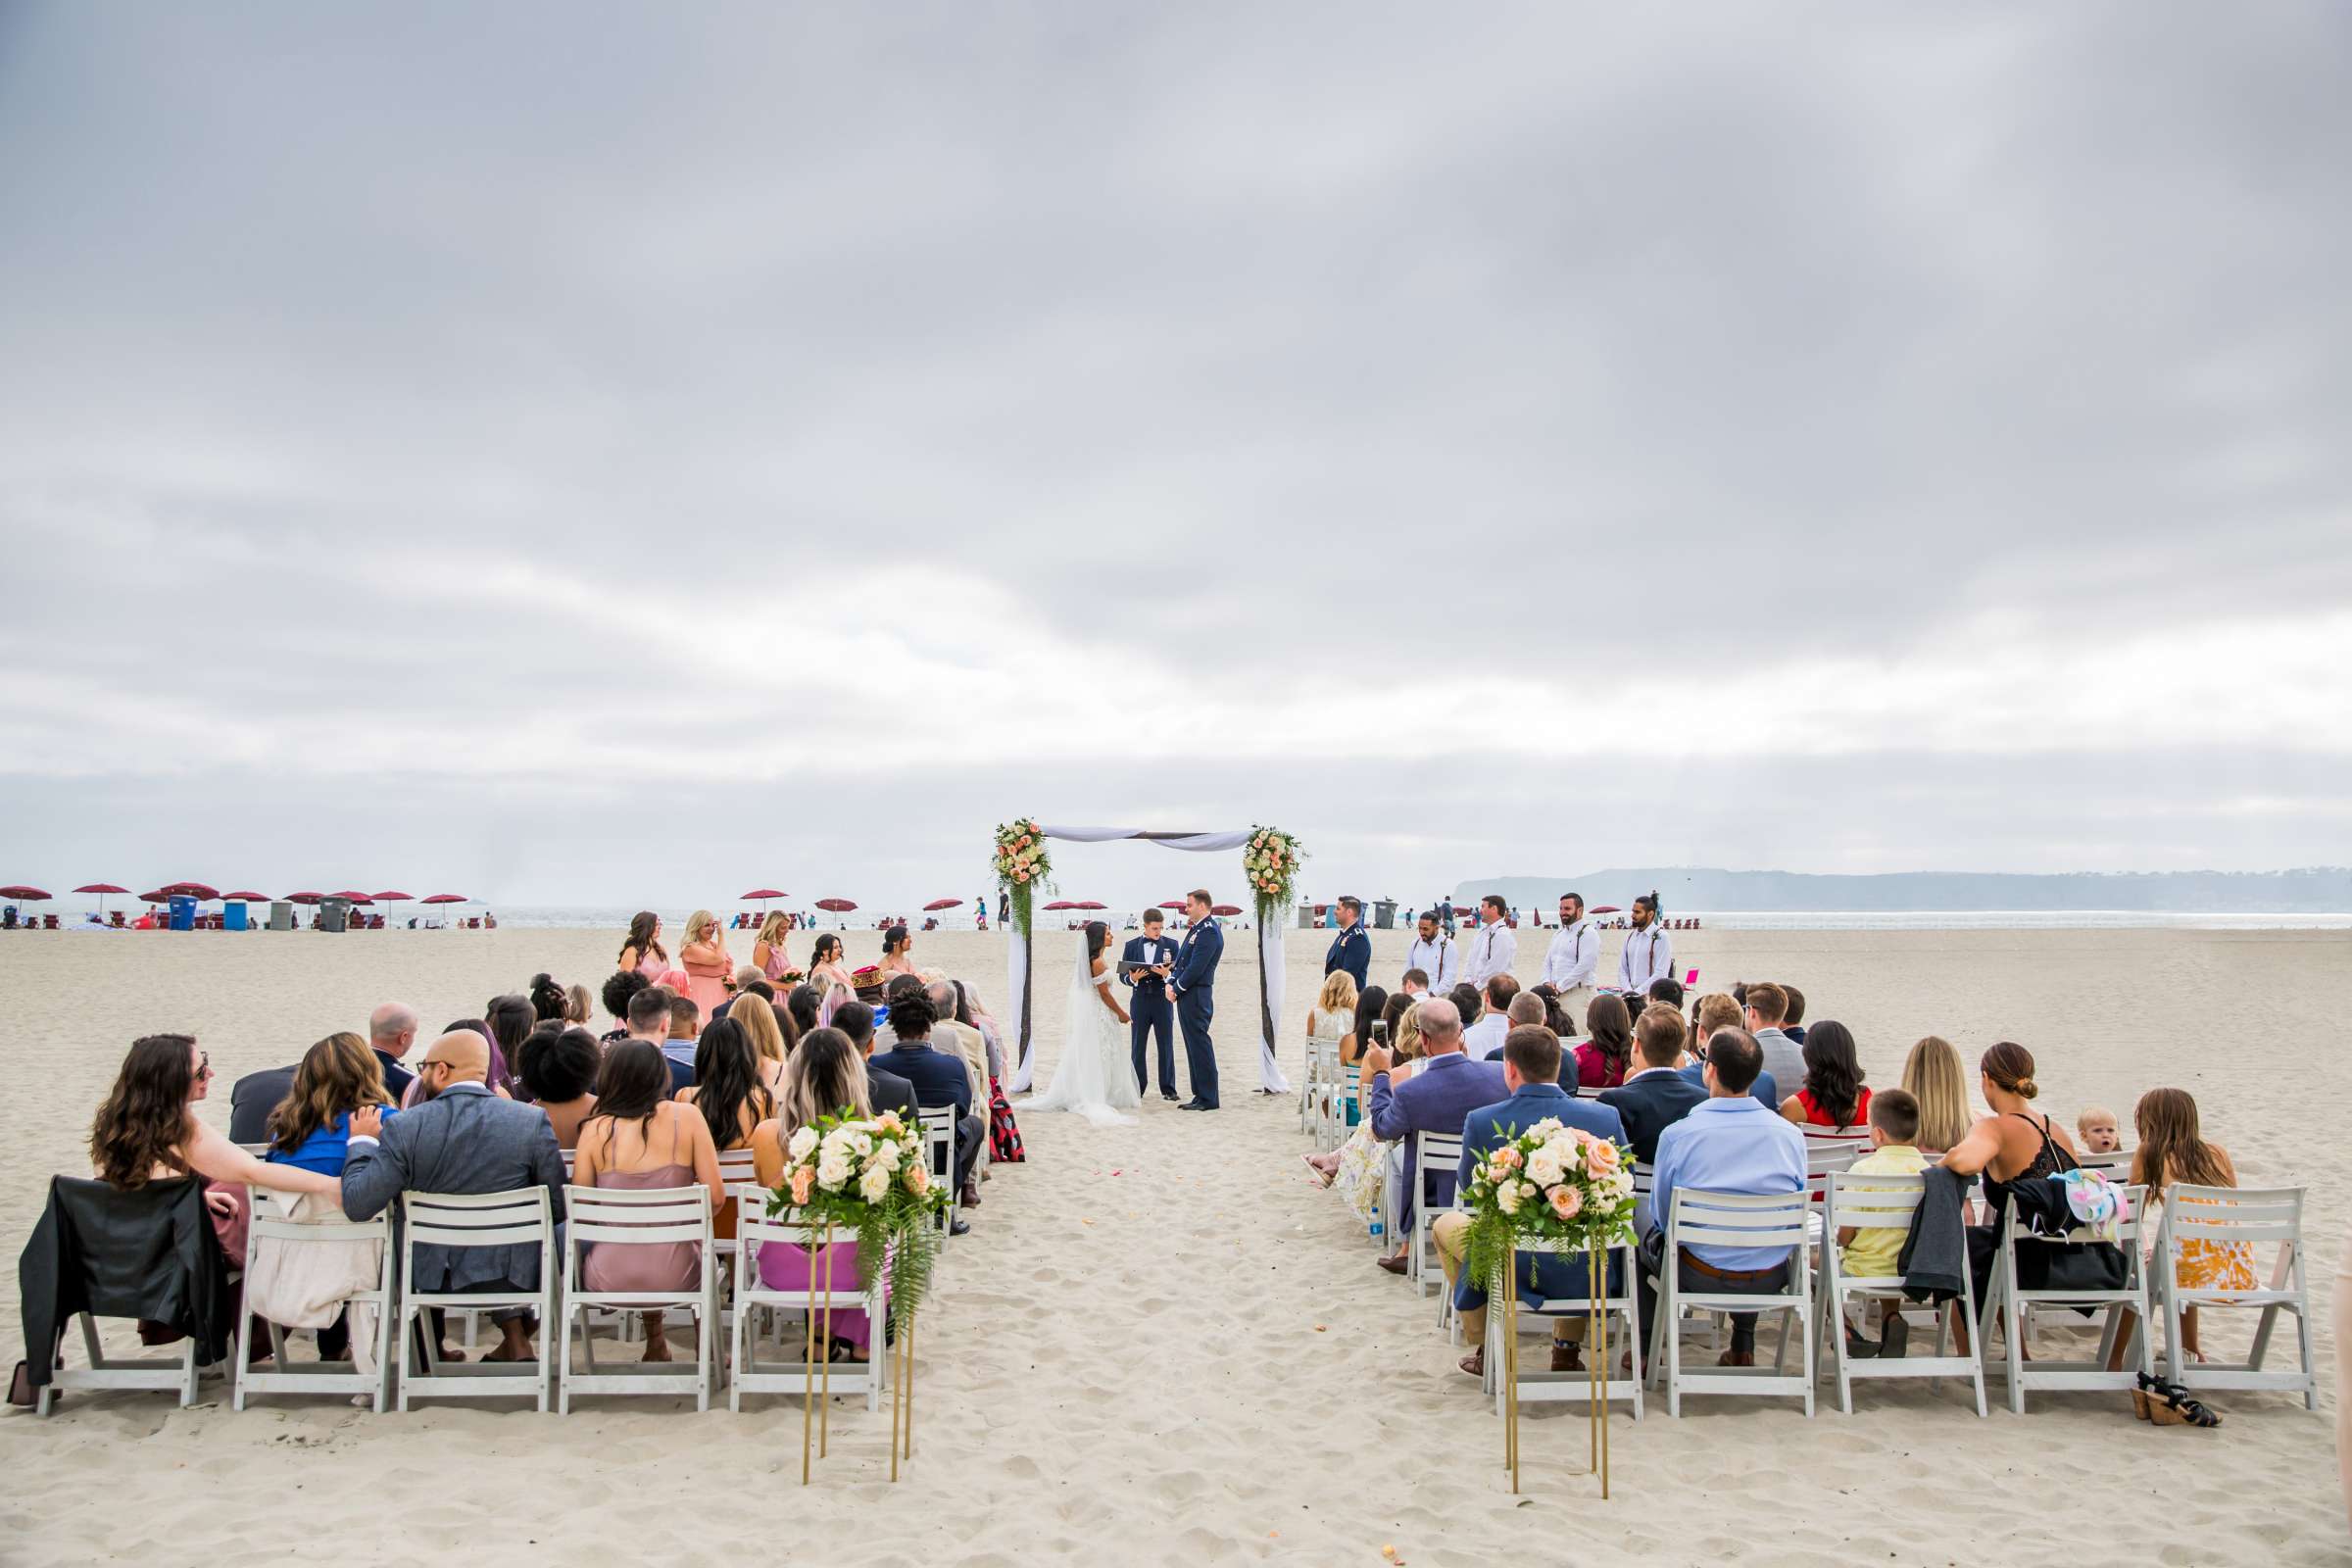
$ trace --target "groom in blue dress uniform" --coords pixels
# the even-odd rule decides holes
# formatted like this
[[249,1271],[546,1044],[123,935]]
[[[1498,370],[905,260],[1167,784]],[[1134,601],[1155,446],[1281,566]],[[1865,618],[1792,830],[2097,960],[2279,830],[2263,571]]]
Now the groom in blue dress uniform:
[[1183,1037],[1194,1097],[1180,1108],[1205,1110],[1219,1108],[1217,1070],[1209,1031],[1213,1010],[1213,980],[1223,948],[1222,931],[1211,914],[1212,901],[1207,891],[1195,889],[1187,898],[1189,924],[1169,984]]
[[1174,966],[1178,954],[1177,944],[1162,935],[1164,916],[1156,906],[1143,911],[1143,935],[1125,943],[1120,965],[1132,988],[1130,1031],[1134,1071],[1140,1092],[1148,1090],[1151,1079],[1147,1071],[1147,1043],[1156,1033],[1158,1073],[1163,1099],[1176,1101],[1173,1045],[1174,1008],[1167,993],[1167,980],[1158,966]]
[[1337,903],[1337,914],[1340,924],[1339,933],[1328,952],[1324,972],[1326,976],[1343,969],[1351,975],[1359,993],[1367,986],[1371,948],[1369,937],[1361,922],[1361,902],[1352,896],[1343,896]]

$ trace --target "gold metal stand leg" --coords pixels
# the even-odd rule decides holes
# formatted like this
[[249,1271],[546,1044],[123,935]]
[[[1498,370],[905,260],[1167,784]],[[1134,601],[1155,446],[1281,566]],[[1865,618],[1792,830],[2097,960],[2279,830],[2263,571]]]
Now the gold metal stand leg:
[[910,1460],[914,1450],[914,1417],[913,1413],[915,1371],[914,1348],[914,1322],[911,1313],[906,1324],[906,1455]]
[[1516,1259],[1513,1255],[1506,1263],[1504,1297],[1504,1372],[1506,1379],[1506,1449],[1513,1494],[1520,1492],[1519,1411],[1518,1404],[1518,1347]]
[[818,1398],[818,1457],[826,1456],[829,1449],[829,1375],[832,1337],[830,1332],[832,1314],[830,1281],[834,1261],[831,1252],[833,1226],[828,1219],[823,1234],[823,1242],[819,1251],[823,1277],[820,1299],[823,1321],[818,1334],[824,1355],[819,1368],[820,1389]]
[[816,1367],[815,1354],[816,1313],[811,1305],[807,1312],[807,1330],[805,1339],[804,1387],[804,1487],[810,1481]]
[[903,1345],[891,1335],[889,1311],[881,1313],[880,1331],[885,1341],[884,1351],[892,1374],[891,1402],[892,1418],[890,1479],[894,1484],[898,1479],[901,1436],[901,1401],[905,1393],[905,1377],[897,1363],[902,1356]]

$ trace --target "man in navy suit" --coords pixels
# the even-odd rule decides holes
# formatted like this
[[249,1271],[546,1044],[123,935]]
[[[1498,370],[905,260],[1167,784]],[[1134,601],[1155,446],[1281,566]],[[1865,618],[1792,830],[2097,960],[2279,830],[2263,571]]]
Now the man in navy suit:
[[[1514,1139],[1544,1118],[1555,1118],[1565,1126],[1625,1145],[1626,1137],[1618,1112],[1600,1102],[1580,1100],[1558,1087],[1563,1057],[1559,1037],[1539,1024],[1514,1027],[1506,1037],[1501,1057],[1509,1099],[1468,1111],[1463,1124],[1463,1152],[1456,1176],[1457,1186],[1466,1187],[1477,1165],[1506,1139]],[[1482,1379],[1487,1294],[1467,1277],[1457,1280],[1471,1219],[1465,1213],[1449,1212],[1433,1220],[1433,1235],[1472,1353],[1459,1363],[1463,1371]],[[1521,1255],[1517,1260],[1521,1293],[1555,1299],[1586,1299],[1590,1289],[1590,1264],[1555,1256]],[[1551,1369],[1557,1373],[1583,1369],[1577,1343],[1584,1319],[1554,1316]],[[1612,1295],[1623,1286],[1613,1266],[1608,1287]]]
[[1209,1028],[1213,1012],[1213,981],[1224,944],[1221,929],[1211,914],[1212,901],[1207,891],[1196,889],[1187,896],[1187,912],[1190,923],[1168,981],[1184,1042],[1193,1096],[1181,1108],[1191,1110],[1219,1109],[1217,1070]]
[[1368,983],[1368,971],[1371,956],[1371,942],[1361,923],[1362,906],[1359,899],[1346,895],[1337,902],[1337,915],[1340,925],[1339,932],[1328,951],[1324,975],[1343,969],[1351,976],[1360,994]]
[[1147,1070],[1147,1044],[1156,1034],[1158,1074],[1163,1098],[1175,1102],[1173,1040],[1174,1008],[1167,993],[1167,978],[1162,966],[1172,968],[1178,954],[1177,945],[1163,935],[1164,915],[1155,907],[1143,911],[1143,935],[1128,941],[1122,950],[1121,968],[1131,986],[1130,1026],[1133,1066],[1140,1092],[1148,1090],[1151,1080]]
[[[1405,1083],[1392,1087],[1390,1052],[1376,1045],[1363,1054],[1363,1071],[1371,1080],[1368,1115],[1375,1138],[1396,1143],[1414,1131],[1456,1136],[1471,1109],[1495,1102],[1506,1095],[1502,1064],[1469,1059],[1463,1054],[1461,1014],[1451,1001],[1432,998],[1419,1003],[1423,1056]],[[1401,1198],[1391,1234],[1409,1242],[1414,1208],[1423,1196],[1422,1174],[1416,1170],[1412,1142],[1404,1142]],[[1451,1202],[1454,1173],[1450,1170],[1428,1171],[1427,1200],[1440,1205]],[[1378,1259],[1379,1267],[1402,1275],[1409,1267],[1404,1250]]]

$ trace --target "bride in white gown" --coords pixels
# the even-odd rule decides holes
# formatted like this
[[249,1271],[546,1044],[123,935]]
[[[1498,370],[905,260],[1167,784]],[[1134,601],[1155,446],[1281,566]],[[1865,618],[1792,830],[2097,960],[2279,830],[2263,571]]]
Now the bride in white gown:
[[1043,1093],[1021,1102],[1016,1108],[1025,1111],[1063,1110],[1081,1114],[1097,1126],[1134,1124],[1136,1117],[1120,1113],[1140,1106],[1141,1094],[1133,1073],[1130,1046],[1124,1028],[1129,1016],[1115,999],[1108,951],[1111,938],[1105,922],[1094,921],[1086,925],[1065,1009],[1065,1033],[1061,1053],[1051,1083]]

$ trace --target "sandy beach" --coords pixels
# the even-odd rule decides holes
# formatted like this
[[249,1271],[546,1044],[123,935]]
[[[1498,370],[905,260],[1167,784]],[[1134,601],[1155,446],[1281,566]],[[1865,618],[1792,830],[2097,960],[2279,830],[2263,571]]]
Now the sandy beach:
[[[1524,1495],[1508,1494],[1500,1426],[1436,1327],[1432,1302],[1380,1271],[1353,1216],[1304,1178],[1293,1100],[1254,1097],[1254,945],[1235,942],[1220,979],[1224,1111],[1191,1116],[1150,1098],[1138,1127],[1099,1131],[1068,1115],[1024,1116],[1029,1163],[998,1170],[920,1330],[920,1450],[901,1487],[885,1485],[887,1415],[842,1405],[815,1488],[798,1486],[800,1406],[769,1398],[738,1417],[670,1399],[590,1400],[566,1419],[503,1404],[375,1416],[329,1397],[230,1412],[222,1383],[184,1412],[163,1395],[74,1395],[51,1419],[0,1416],[0,1560],[12,1565],[219,1562],[288,1552],[357,1563],[565,1562],[628,1552],[695,1566],[768,1557],[879,1564],[1264,1561],[1467,1564],[1498,1559],[1785,1564],[2148,1559],[2168,1563],[2342,1563],[2348,1552],[2333,1454],[2331,1395],[2317,1415],[2281,1395],[2218,1394],[2219,1432],[2135,1424],[2121,1394],[2034,1396],[2027,1417],[1976,1418],[1961,1390],[1878,1385],[1807,1421],[1794,1401],[1693,1398],[1682,1419],[1617,1417],[1612,1501],[1584,1474],[1586,1418],[1574,1407],[1529,1416]],[[2352,1155],[2331,1132],[2352,1090],[2352,1058],[2329,1039],[2331,1005],[2352,988],[2352,943],[2340,932],[1694,932],[1675,939],[1708,990],[1744,978],[1788,979],[1857,1034],[1872,1082],[1892,1083],[1911,1041],[1936,1031],[1974,1054],[2003,1037],[2036,1052],[2045,1106],[2066,1121],[2091,1101],[2123,1113],[2150,1086],[2188,1088],[2248,1184],[2307,1184],[2324,1378],[2333,1363],[2326,1320]],[[11,1093],[0,1104],[0,1248],[13,1271],[52,1172],[83,1173],[86,1123],[131,1038],[160,1029],[194,1032],[220,1074],[207,1116],[224,1127],[229,1084],[397,999],[419,1006],[430,1030],[545,970],[595,985],[609,972],[618,933],[508,929],[490,932],[0,936]],[[1004,939],[995,933],[918,935],[916,960],[945,966],[1002,1004]],[[1291,934],[1284,1064],[1293,1077],[1325,939]],[[1075,938],[1040,929],[1036,994],[1048,1074]],[[1374,978],[1393,982],[1405,938],[1378,933]],[[877,951],[870,931],[848,936],[854,962]],[[0,1358],[24,1353],[12,1309]]]

